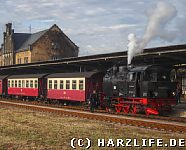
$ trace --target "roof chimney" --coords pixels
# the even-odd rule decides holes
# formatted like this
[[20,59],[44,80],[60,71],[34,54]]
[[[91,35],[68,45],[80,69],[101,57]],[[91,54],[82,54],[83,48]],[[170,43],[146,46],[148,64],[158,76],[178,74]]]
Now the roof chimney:
[[6,23],[6,32],[9,36],[11,34],[12,28],[12,23],[8,23],[7,25]]

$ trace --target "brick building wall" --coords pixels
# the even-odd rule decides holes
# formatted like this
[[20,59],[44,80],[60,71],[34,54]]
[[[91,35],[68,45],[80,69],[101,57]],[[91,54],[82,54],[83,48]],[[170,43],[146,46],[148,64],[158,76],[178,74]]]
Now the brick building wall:
[[15,58],[16,64],[30,63],[31,61],[31,52],[32,51],[29,50],[25,51],[19,52],[15,54]]
[[31,57],[32,62],[40,61],[57,59],[62,58],[73,57],[77,57],[78,55],[78,48],[73,45],[69,40],[55,24],[51,29],[44,34],[39,40],[32,45],[31,50]]

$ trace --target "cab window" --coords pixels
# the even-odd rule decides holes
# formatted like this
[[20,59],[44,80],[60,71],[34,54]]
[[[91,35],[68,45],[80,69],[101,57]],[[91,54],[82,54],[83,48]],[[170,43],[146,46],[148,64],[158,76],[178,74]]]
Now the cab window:
[[132,72],[131,71],[128,75],[128,81],[135,81],[135,77],[136,73]]

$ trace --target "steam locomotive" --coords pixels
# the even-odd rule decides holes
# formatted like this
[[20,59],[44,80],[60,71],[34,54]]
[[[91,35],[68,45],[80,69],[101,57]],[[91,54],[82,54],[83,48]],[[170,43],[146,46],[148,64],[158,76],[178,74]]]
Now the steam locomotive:
[[171,111],[172,105],[176,105],[175,92],[176,87],[177,83],[171,81],[170,74],[171,70],[167,67],[160,66],[156,65],[146,65],[142,66],[131,67],[121,66],[114,66],[112,69],[108,70],[104,78],[103,90],[108,100],[103,102],[105,107],[108,108],[114,107],[117,112],[123,111],[125,113],[130,113],[128,112],[134,113],[145,112],[147,115],[152,114],[157,115],[162,113]]
[[68,73],[39,74],[37,74],[0,76],[0,95],[4,97],[34,100],[37,99],[50,102],[58,101],[59,102],[87,102],[91,95],[96,89],[97,95],[97,100],[96,104],[108,110],[114,109],[118,112],[131,113],[136,113],[145,112],[147,115],[152,114],[158,115],[162,112],[167,112],[171,111],[171,106],[176,104],[176,100],[173,94],[176,88],[176,82],[171,82],[170,75],[170,69],[166,68],[162,66],[148,65],[144,66],[128,67],[120,65],[110,68],[106,73],[98,72],[90,72]]

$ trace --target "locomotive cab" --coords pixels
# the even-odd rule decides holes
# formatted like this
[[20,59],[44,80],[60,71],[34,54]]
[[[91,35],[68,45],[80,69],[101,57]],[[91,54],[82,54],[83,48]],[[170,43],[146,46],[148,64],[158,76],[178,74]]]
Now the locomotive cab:
[[157,66],[146,66],[142,67],[136,67],[132,69],[129,71],[127,79],[128,83],[128,97],[134,97],[153,98],[171,98],[173,97],[173,93],[176,88],[176,83],[171,82],[170,77],[170,69],[166,69],[165,67]]

